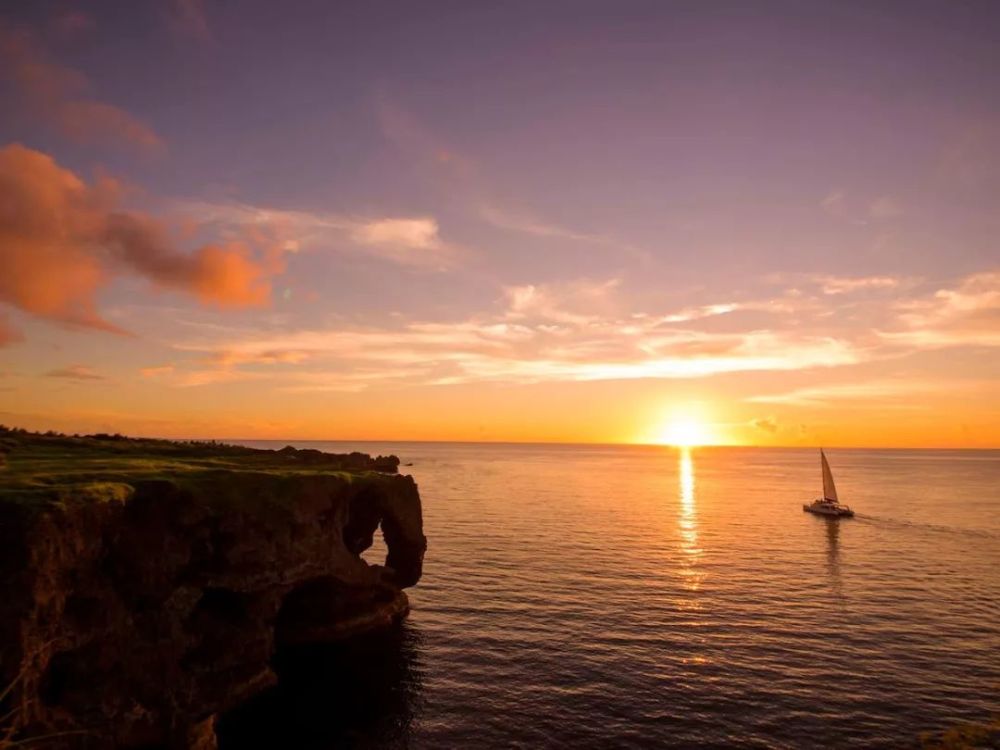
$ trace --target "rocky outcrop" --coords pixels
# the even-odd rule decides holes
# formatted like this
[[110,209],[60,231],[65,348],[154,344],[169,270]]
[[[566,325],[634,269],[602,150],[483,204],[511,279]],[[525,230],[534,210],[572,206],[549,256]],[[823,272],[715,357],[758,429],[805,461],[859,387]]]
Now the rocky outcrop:
[[[277,647],[342,639],[393,623],[409,610],[404,588],[419,581],[425,546],[419,496],[413,478],[372,470],[395,470],[399,460],[286,451],[229,454],[219,446],[199,446],[196,458],[129,445],[125,453],[88,440],[78,467],[68,476],[47,465],[47,455],[73,460],[73,444],[40,451],[27,443],[12,448],[0,479],[0,654],[3,685],[14,684],[0,712],[11,712],[23,737],[59,731],[45,746],[90,747],[212,747],[214,715],[238,704],[275,681],[270,662]],[[370,565],[360,557],[380,527],[389,552],[384,565]]]

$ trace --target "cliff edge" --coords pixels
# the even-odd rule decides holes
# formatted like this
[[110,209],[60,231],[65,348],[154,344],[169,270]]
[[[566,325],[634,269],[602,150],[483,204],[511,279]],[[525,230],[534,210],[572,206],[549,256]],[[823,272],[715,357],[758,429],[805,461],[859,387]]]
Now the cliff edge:
[[[269,451],[214,444],[125,439],[118,436],[69,437],[5,431],[0,442],[0,586],[0,712],[12,737],[35,738],[49,734],[45,747],[214,747],[213,719],[275,681],[270,662],[278,647],[341,640],[391,623],[406,615],[409,603],[403,589],[419,581],[425,547],[418,489],[411,477],[396,474],[399,459],[292,449]],[[371,565],[360,557],[380,527],[389,552],[383,565]]]

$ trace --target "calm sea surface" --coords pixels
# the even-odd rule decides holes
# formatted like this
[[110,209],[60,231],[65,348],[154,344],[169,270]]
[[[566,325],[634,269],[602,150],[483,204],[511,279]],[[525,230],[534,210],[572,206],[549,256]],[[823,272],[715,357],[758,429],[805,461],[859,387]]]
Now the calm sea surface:
[[715,747],[906,747],[922,732],[1000,711],[1000,452],[832,450],[828,453],[841,497],[859,513],[853,520],[830,521],[807,514],[800,507],[820,491],[818,452],[785,449],[604,447],[474,444],[298,443],[302,447],[398,454],[420,486],[429,545],[423,580],[410,593],[413,612],[399,632],[289,663],[282,685],[253,711],[253,737],[280,736],[283,747]]

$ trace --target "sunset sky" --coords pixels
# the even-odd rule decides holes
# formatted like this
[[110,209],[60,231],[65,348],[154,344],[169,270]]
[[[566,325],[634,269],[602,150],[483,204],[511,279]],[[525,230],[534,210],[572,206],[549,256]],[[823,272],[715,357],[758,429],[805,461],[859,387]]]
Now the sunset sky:
[[706,442],[775,445],[1000,447],[1000,4],[993,2],[292,2],[64,2],[0,4],[0,422],[32,428],[180,437],[658,442],[678,423],[697,423]]

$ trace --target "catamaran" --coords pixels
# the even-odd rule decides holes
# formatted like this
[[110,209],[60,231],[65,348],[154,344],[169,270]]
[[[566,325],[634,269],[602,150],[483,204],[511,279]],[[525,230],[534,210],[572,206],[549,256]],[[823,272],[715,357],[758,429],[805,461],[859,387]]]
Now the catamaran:
[[851,517],[855,514],[849,507],[840,504],[829,464],[822,449],[820,450],[823,491],[823,496],[809,504],[803,504],[803,510],[814,514],[832,517]]

